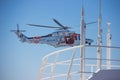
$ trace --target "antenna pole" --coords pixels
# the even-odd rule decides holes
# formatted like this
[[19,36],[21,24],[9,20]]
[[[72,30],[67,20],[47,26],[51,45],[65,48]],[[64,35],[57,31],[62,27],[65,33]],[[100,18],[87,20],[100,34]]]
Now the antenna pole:
[[81,34],[80,38],[81,42],[80,40],[80,45],[83,45],[83,47],[81,47],[80,51],[81,55],[80,59],[81,63],[81,67],[80,65],[81,69],[80,80],[85,80],[85,38],[86,30],[86,26],[84,18],[84,11],[83,0],[82,0],[82,4],[81,15],[81,29],[80,30]]
[[99,9],[98,13],[99,17],[98,18],[98,36],[97,43],[99,47],[97,49],[97,69],[101,69],[101,68],[102,60],[101,62],[102,54],[102,48],[99,46],[102,46],[102,33],[101,24],[102,20],[101,9],[101,0],[99,0]]
[[[110,62],[111,58],[111,48],[107,48],[107,69],[111,69],[111,60]],[[111,23],[109,22],[107,23],[108,27],[107,40],[107,46],[111,46],[111,40],[110,27]]]

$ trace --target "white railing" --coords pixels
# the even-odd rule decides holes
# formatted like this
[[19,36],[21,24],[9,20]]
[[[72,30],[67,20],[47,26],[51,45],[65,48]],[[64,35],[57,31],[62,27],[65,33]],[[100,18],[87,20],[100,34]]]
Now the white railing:
[[[81,75],[80,64],[81,66],[80,61],[80,48],[84,46],[76,46],[74,47],[66,48],[61,50],[50,53],[47,55],[43,57],[41,65],[40,70],[39,80],[80,80],[80,73]],[[97,60],[98,60],[97,58],[93,58],[89,57],[91,58],[85,58],[85,72],[81,72],[86,74],[85,75],[86,79],[88,79],[97,69],[96,59]],[[110,61],[109,59],[109,61],[116,63],[116,64],[111,65],[111,69],[120,69],[120,60],[111,59]],[[118,47],[114,47],[102,46],[100,47],[110,48],[114,48],[120,51],[120,48]],[[102,66],[102,69],[106,69],[107,65],[104,63],[100,66]],[[96,47],[98,46],[93,45],[95,46],[86,46],[86,48]],[[104,62],[107,61],[107,59],[100,59]]]

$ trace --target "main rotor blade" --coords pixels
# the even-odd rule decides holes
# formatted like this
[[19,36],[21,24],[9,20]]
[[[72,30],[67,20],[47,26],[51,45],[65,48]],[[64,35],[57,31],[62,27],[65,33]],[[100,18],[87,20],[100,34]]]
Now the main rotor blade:
[[59,25],[60,26],[64,28],[65,28],[62,24],[55,19],[53,17],[53,21]]
[[50,26],[40,25],[32,24],[28,24],[26,25],[33,26],[40,27],[51,28],[59,28],[61,27],[56,27]]
[[97,23],[97,21],[92,22],[86,23],[86,25]]

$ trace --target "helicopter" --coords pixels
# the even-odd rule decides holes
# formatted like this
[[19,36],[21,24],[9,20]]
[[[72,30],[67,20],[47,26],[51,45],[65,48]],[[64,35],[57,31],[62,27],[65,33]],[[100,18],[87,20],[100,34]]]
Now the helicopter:
[[[46,44],[50,45],[54,47],[60,47],[71,46],[75,46],[80,45],[80,34],[75,33],[75,31],[72,31],[68,30],[72,27],[68,27],[63,25],[55,19],[52,20],[58,25],[60,26],[58,27],[49,26],[41,25],[32,24],[28,24],[26,25],[39,27],[50,28],[55,28],[58,30],[56,31],[55,31],[49,34],[42,36],[28,37],[21,32],[25,32],[25,30],[19,30],[19,26],[17,23],[17,30],[12,30],[10,31],[15,32],[16,36],[17,35],[21,42],[24,42],[38,44]],[[90,44],[94,41],[91,39],[85,39],[85,44],[92,45]]]

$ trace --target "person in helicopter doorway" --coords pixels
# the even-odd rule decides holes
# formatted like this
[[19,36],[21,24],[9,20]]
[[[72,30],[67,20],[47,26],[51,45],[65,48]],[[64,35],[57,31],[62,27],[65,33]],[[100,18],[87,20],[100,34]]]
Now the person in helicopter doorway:
[[73,36],[67,36],[66,39],[66,44],[73,44],[74,42],[74,40]]

